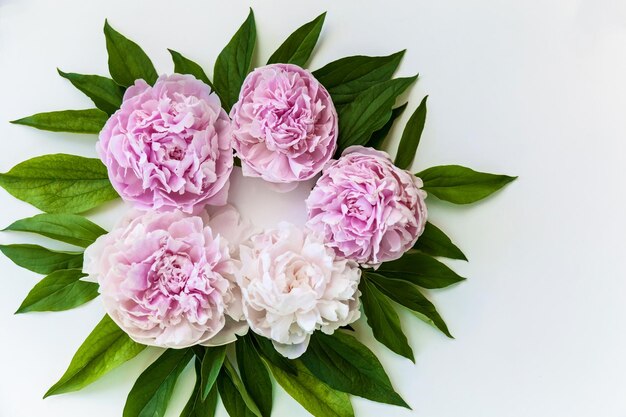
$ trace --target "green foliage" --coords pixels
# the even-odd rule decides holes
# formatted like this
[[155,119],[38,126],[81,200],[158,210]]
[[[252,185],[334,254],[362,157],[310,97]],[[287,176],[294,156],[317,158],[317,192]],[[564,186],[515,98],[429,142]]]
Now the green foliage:
[[42,213],[29,218],[18,220],[13,223],[3,230],[8,231],[15,231],[35,233],[46,237],[81,247],[88,247],[100,236],[107,233],[104,229],[92,222],[82,216],[70,214],[52,214]]
[[38,283],[29,293],[19,308],[15,313],[24,313],[34,311],[62,311],[72,309],[86,303],[98,296],[98,284],[90,282],[82,281],[79,279],[87,275],[76,269],[71,270],[61,270],[53,272]]
[[302,26],[292,33],[285,41],[272,55],[267,62],[268,64],[281,63],[293,64],[302,67],[306,65],[315,47],[320,34],[325,19],[326,13],[322,13],[318,17]]
[[106,40],[106,46],[109,56],[108,61],[109,71],[114,81],[123,87],[127,87],[133,84],[137,79],[142,79],[152,86],[159,77],[150,59],[141,48],[141,47],[118,32],[109,25],[108,21],[105,21],[104,32]]
[[98,134],[101,130],[108,119],[108,114],[98,109],[87,109],[83,110],[69,110],[40,113],[13,121],[10,123],[24,125],[47,131],[94,134]]

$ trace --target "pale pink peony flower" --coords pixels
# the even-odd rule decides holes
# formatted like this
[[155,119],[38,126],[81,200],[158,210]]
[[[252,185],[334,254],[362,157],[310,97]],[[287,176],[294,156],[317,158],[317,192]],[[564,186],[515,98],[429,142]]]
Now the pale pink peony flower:
[[172,348],[182,348],[198,344],[211,345],[227,343],[235,339],[235,334],[245,333],[247,326],[238,322],[244,317],[233,274],[235,263],[230,259],[228,243],[212,231],[207,217],[190,216],[178,211],[164,213],[148,212],[143,214],[136,212],[108,234],[97,239],[95,243],[86,249],[83,270],[100,284],[100,289],[106,312],[132,339],[142,344]]
[[337,260],[332,250],[327,247],[320,236],[288,223],[281,223],[278,228],[252,237],[250,245],[242,245],[240,249],[241,263],[235,274],[242,293],[244,312],[251,329],[257,334],[271,339],[278,352],[289,358],[296,358],[303,354],[307,347],[312,333],[317,329],[331,335],[339,327],[352,323],[360,317],[358,285],[362,274],[356,263],[349,260]]
[[229,117],[221,107],[219,99],[208,86],[190,75],[175,74],[170,76],[161,76],[152,88],[144,80],[138,80],[126,91],[121,108],[108,120],[100,134],[97,149],[100,158],[107,167],[110,181],[121,197],[141,209],[197,211],[207,204],[222,205],[226,203],[230,175],[233,165]]
[[337,114],[328,91],[316,80],[310,72],[292,64],[272,64],[257,69],[247,76],[240,93],[239,100],[231,110],[233,134],[233,146],[242,162],[244,176],[260,177],[267,181],[275,183],[289,183],[310,179],[322,170],[323,166],[331,159],[336,149],[338,126]]
[[395,167],[387,153],[360,146],[353,146],[346,149],[340,158],[328,165],[306,201],[309,218],[307,225],[312,229],[324,235],[328,246],[333,247],[339,256],[354,260],[362,265],[375,267],[384,262],[397,259],[413,246],[423,231],[427,220],[427,209],[424,201],[426,194],[421,188],[423,184],[421,180],[410,173]]

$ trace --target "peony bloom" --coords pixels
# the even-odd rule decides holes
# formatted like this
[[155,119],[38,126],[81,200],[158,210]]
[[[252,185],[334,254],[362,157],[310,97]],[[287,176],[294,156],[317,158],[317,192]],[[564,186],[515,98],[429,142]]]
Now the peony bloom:
[[148,212],[125,220],[110,233],[97,239],[95,243],[86,249],[83,270],[99,283],[105,308],[110,317],[134,340],[142,344],[172,348],[181,348],[199,344],[211,345],[233,341],[235,332],[246,332],[245,326],[235,325],[243,316],[241,302],[237,295],[233,276],[234,264],[229,255],[229,249],[225,240],[205,224],[206,220],[200,217],[187,215],[179,211],[162,213]]
[[197,211],[207,204],[222,205],[226,203],[230,175],[233,165],[229,117],[221,107],[219,98],[202,82],[189,75],[174,74],[170,76],[161,76],[152,88],[144,80],[138,80],[126,91],[121,108],[108,120],[100,134],[97,149],[100,158],[107,167],[110,181],[121,197],[143,210],[153,209],[166,211],[178,209],[188,212]]
[[376,267],[380,263],[400,258],[402,254],[413,246],[423,231],[427,220],[427,209],[424,201],[426,194],[421,188],[423,184],[421,180],[410,173],[395,167],[387,153],[360,146],[353,146],[346,149],[340,158],[328,165],[306,201],[309,219],[306,225],[325,236],[327,245],[333,248],[339,256],[354,260],[363,265]]
[[238,101],[231,110],[233,137],[233,146],[237,155],[242,161],[242,168],[245,176],[260,177],[267,181],[275,183],[290,183],[309,179],[319,173],[335,152],[338,129],[337,114],[328,91],[314,78],[310,72],[292,64],[275,64],[255,69],[245,80]]
[[335,259],[335,254],[325,244],[320,236],[287,223],[281,223],[278,228],[252,237],[250,245],[242,245],[240,249],[241,266],[235,273],[242,293],[244,312],[251,329],[258,334],[271,339],[279,352],[289,358],[299,357],[307,348],[311,334],[316,330],[331,334],[340,327],[353,322],[360,317],[358,284],[362,273],[354,261]]

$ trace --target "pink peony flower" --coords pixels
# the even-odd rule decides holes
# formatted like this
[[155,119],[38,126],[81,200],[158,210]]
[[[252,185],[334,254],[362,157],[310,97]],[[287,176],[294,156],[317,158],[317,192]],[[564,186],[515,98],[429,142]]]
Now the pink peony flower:
[[421,188],[423,184],[421,180],[410,173],[395,167],[387,153],[360,146],[353,146],[346,149],[340,158],[328,165],[306,201],[309,218],[307,225],[325,236],[327,245],[335,249],[336,253],[343,257],[354,260],[363,265],[375,267],[384,262],[400,258],[402,254],[413,246],[423,231],[427,220],[427,209],[424,201],[426,194]]
[[142,214],[137,212],[108,234],[97,239],[95,243],[86,249],[83,270],[99,283],[105,308],[110,317],[134,340],[141,344],[172,348],[181,348],[199,344],[211,345],[233,341],[235,332],[244,333],[248,329],[236,324],[243,316],[241,301],[235,294],[236,287],[232,273],[234,268],[226,241],[205,224],[207,218],[186,215],[180,211],[163,213],[149,212]]
[[251,329],[258,334],[271,339],[278,352],[289,358],[299,357],[307,348],[311,334],[316,330],[331,334],[340,327],[353,322],[360,317],[358,284],[362,273],[354,261],[336,259],[334,252],[325,245],[322,237],[288,223],[281,223],[278,228],[252,237],[250,245],[242,245],[240,249],[241,263],[235,274],[242,293],[244,312]]
[[335,152],[338,129],[337,114],[330,96],[326,89],[314,78],[310,72],[292,64],[274,64],[258,68],[245,79],[238,101],[231,110],[233,133],[233,145],[237,155],[242,161],[242,168],[245,176],[260,177],[267,181],[277,183],[290,183],[309,179],[319,173]]
[[97,149],[99,156],[108,169],[110,181],[123,199],[133,202],[136,207],[142,209],[197,211],[207,204],[222,205],[226,203],[230,175],[233,164],[229,120],[228,116],[221,107],[219,98],[202,82],[189,75],[174,74],[170,76],[161,76],[152,88],[144,80],[138,80],[126,91],[121,108],[108,120],[100,134]]

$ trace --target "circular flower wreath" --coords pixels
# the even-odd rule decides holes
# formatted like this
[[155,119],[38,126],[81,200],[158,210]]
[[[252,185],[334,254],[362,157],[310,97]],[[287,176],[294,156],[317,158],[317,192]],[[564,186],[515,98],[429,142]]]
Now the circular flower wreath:
[[[128,397],[123,417],[163,416],[178,376],[195,356],[197,383],[181,416],[214,416],[218,392],[230,416],[270,416],[272,407],[271,376],[314,416],[353,416],[348,393],[384,403],[410,407],[394,390],[377,357],[355,338],[351,324],[364,313],[376,339],[396,353],[414,360],[392,301],[406,307],[450,337],[446,324],[419,288],[444,288],[463,279],[434,257],[467,259],[443,232],[427,221],[426,194],[461,205],[485,198],[515,178],[483,173],[454,165],[432,167],[415,175],[406,170],[412,163],[425,122],[426,99],[417,107],[404,128],[395,160],[380,149],[393,124],[408,104],[394,108],[396,100],[417,78],[392,78],[404,52],[381,57],[357,56],[342,58],[312,72],[303,68],[312,53],[324,22],[324,14],[294,31],[265,64],[249,73],[256,36],[253,11],[216,60],[213,83],[196,63],[171,50],[176,74],[159,76],[142,48],[104,23],[111,77],[59,72],[94,102],[96,108],[36,114],[13,122],[46,130],[100,134],[96,147],[100,160],[62,154],[40,156],[21,163],[0,177],[0,185],[16,197],[46,212],[14,222],[7,230],[35,233],[86,249],[82,252],[61,252],[34,245],[1,245],[0,250],[18,265],[47,276],[29,293],[17,312],[68,310],[101,295],[107,314],[80,347],[64,375],[45,396],[79,390],[150,346],[168,348],[140,375]],[[230,174],[237,163],[245,176],[260,177],[284,192],[311,178],[318,178],[306,201],[309,221],[302,227],[284,222],[269,230],[258,230],[227,203]],[[121,196],[135,207],[110,233],[78,214]],[[227,354],[233,345],[238,371]]]

